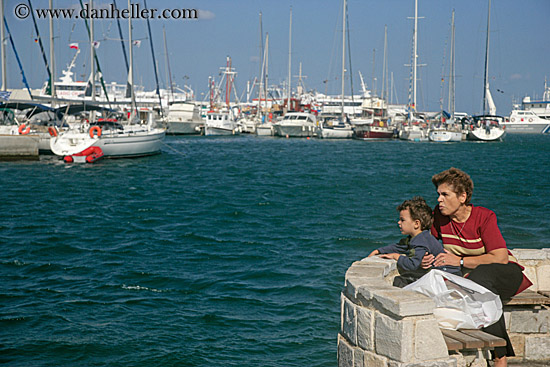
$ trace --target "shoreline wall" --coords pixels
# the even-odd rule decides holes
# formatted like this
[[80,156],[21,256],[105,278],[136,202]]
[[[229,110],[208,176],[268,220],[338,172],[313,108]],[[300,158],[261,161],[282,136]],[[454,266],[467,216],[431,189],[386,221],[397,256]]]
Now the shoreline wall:
[[[480,351],[473,350],[461,353],[448,352],[444,339],[433,314],[434,304],[430,298],[418,293],[391,286],[394,277],[398,274],[395,261],[372,257],[353,263],[346,273],[344,289],[341,294],[341,323],[338,338],[338,367],[391,367],[486,366],[485,355]],[[516,354],[510,361],[520,362],[524,361],[550,363],[550,310],[544,308],[518,307],[504,308],[507,325]],[[535,250],[527,249],[511,250],[524,267],[527,275],[534,283],[530,290],[550,291],[550,249]]]

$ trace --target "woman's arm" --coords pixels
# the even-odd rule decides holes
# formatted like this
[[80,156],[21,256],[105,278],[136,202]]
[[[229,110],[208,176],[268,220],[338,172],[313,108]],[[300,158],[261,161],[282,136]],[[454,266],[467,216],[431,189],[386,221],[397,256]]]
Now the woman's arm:
[[[464,264],[463,266],[466,268],[473,269],[480,265],[485,264],[499,263],[500,264],[508,264],[508,250],[505,248],[500,248],[491,251],[485,254],[474,256],[468,256],[462,257]],[[448,265],[460,266],[461,257],[450,253],[446,251],[437,255],[434,264],[435,267]]]

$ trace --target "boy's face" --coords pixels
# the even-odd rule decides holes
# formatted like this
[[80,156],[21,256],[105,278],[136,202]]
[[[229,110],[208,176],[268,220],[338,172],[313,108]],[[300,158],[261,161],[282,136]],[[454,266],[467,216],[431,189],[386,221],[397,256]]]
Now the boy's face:
[[410,213],[409,209],[405,209],[401,211],[400,210],[400,215],[398,223],[400,229],[402,234],[407,235],[414,235],[417,230],[419,229],[420,225],[420,221],[412,219]]

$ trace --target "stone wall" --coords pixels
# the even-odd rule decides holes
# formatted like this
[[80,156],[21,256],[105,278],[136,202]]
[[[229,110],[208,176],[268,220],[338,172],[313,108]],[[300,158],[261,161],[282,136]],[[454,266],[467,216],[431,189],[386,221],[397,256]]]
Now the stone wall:
[[[345,287],[341,295],[341,323],[338,338],[338,367],[391,367],[486,366],[485,357],[478,351],[470,351],[462,353],[449,353],[433,313],[434,303],[430,298],[418,293],[404,290],[391,285],[397,271],[395,261],[373,257],[354,262],[345,275]],[[550,326],[549,309],[516,308],[512,309],[505,309],[505,315],[510,334],[517,356],[516,361],[525,361],[550,362]],[[526,267],[526,272],[534,284],[530,289],[537,290],[550,290],[550,248],[541,250],[513,250],[522,265]]]

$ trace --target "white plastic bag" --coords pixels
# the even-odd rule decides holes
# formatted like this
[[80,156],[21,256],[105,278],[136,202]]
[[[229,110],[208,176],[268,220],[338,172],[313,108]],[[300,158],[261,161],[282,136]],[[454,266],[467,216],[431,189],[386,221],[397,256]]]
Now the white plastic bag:
[[434,314],[441,328],[456,330],[460,328],[473,328],[477,329],[488,326],[498,321],[502,314],[502,304],[499,296],[490,291],[484,287],[468,279],[436,269],[432,269],[431,271],[413,283],[406,286],[402,289],[417,291],[430,297],[435,301],[436,307],[434,310]]

